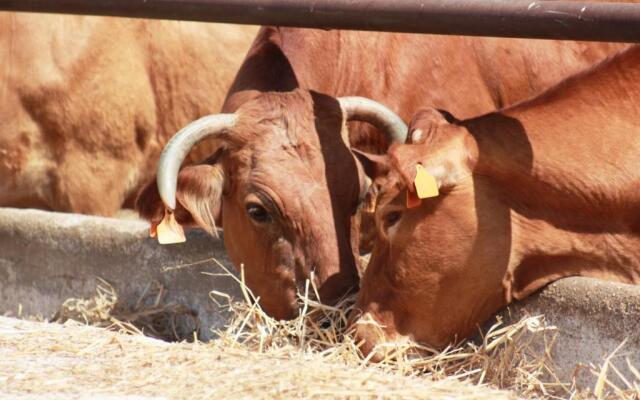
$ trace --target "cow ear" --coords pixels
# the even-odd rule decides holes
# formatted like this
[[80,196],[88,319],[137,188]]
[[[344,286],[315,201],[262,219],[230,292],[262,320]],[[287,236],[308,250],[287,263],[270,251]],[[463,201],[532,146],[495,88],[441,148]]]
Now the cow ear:
[[178,201],[191,215],[197,225],[212,234],[216,234],[216,227],[221,221],[222,195],[224,187],[224,172],[221,164],[217,163],[212,165],[203,164],[185,168],[179,175],[176,196]]
[[[212,165],[205,164],[188,166],[182,169],[179,174],[176,194],[177,206],[175,213],[177,222],[188,227],[199,227],[211,233],[216,235],[216,226],[221,223],[221,216],[222,194],[224,186],[224,172],[221,164],[217,163]],[[141,217],[150,221],[153,226],[157,225],[162,219],[164,215],[164,205],[160,198],[155,179],[142,189],[136,201],[136,207]]]
[[361,164],[363,168],[365,173],[369,178],[374,179],[377,177],[384,175],[389,171],[390,167],[389,159],[386,154],[382,155],[367,153],[357,149],[351,148],[352,152]]
[[458,122],[458,121],[453,115],[446,111],[437,109],[430,107],[426,107],[420,109],[415,113],[409,126],[409,135],[407,143],[414,144],[420,144],[426,142],[435,135],[439,127]]

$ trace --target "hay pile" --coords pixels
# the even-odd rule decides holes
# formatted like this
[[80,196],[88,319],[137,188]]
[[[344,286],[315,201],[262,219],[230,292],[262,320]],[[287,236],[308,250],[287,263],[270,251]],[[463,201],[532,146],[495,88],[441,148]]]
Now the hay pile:
[[[554,327],[546,326],[542,316],[527,317],[513,325],[503,326],[500,320],[477,341],[465,341],[442,351],[438,351],[411,343],[382,343],[386,357],[376,368],[390,374],[427,377],[433,380],[456,379],[477,385],[490,385],[497,388],[513,390],[523,396],[560,394],[568,392],[569,387],[556,380],[549,352],[553,341]],[[347,331],[347,319],[355,301],[355,295],[344,299],[332,308],[313,299],[319,298],[316,289],[307,283],[304,293],[299,294],[302,311],[299,317],[291,321],[276,321],[264,313],[250,291],[243,283],[242,274],[238,282],[245,297],[244,302],[234,302],[223,293],[211,292],[212,299],[220,298],[225,301],[219,305],[228,308],[234,316],[225,330],[215,332],[220,337],[217,341],[226,347],[248,349],[255,352],[293,357],[297,354],[317,354],[327,361],[358,367],[368,365],[368,360],[362,358],[357,345]]]
[[[81,358],[80,362],[97,364],[87,367],[97,378],[86,378],[91,384],[83,386],[84,369],[74,368],[58,375],[60,384],[56,389],[67,393],[71,390],[102,390],[106,393],[191,397],[203,395],[222,395],[226,398],[260,397],[264,398],[307,397],[344,398],[348,397],[497,398],[516,396],[530,398],[608,398],[639,399],[638,382],[625,382],[626,387],[614,386],[609,377],[620,375],[606,359],[602,366],[585,366],[599,378],[593,389],[578,393],[572,382],[560,382],[556,377],[551,353],[556,329],[546,324],[542,316],[532,316],[506,327],[499,321],[478,339],[459,343],[441,352],[411,344],[384,344],[387,357],[383,363],[372,366],[362,359],[356,345],[346,331],[347,316],[353,304],[353,297],[345,299],[334,307],[319,304],[314,286],[308,285],[300,295],[302,314],[293,321],[275,321],[264,313],[240,276],[238,281],[245,298],[239,302],[222,293],[211,291],[211,299],[228,308],[234,316],[226,329],[216,332],[220,338],[210,343],[165,343],[145,338],[140,333],[164,337],[157,332],[176,332],[170,322],[182,313],[174,304],[162,304],[157,293],[154,301],[138,301],[134,308],[119,305],[115,291],[104,282],[94,299],[69,299],[58,314],[61,321],[73,319],[129,333],[132,337],[103,332],[85,340],[79,326],[65,326],[68,337],[63,337],[49,325],[34,336],[49,335],[42,339],[44,346],[36,345],[37,339],[24,334],[24,352],[34,357],[24,363],[37,363],[38,357],[59,357],[48,353],[61,351]],[[27,381],[12,380],[9,386],[13,390],[27,390]],[[11,345],[0,332],[0,358]],[[159,316],[170,325],[163,330],[152,316]],[[93,382],[104,374],[104,384]],[[511,395],[490,388],[511,390]],[[112,387],[119,380],[129,381]],[[0,363],[0,378],[4,367]]]
[[[624,342],[598,365],[580,365],[598,378],[592,388],[577,388],[575,380],[579,369],[574,372],[574,382],[563,382],[558,379],[552,355],[557,329],[547,324],[543,315],[526,317],[506,327],[500,319],[477,338],[466,340],[439,351],[410,343],[385,343],[380,345],[386,354],[385,360],[374,367],[389,374],[415,376],[436,381],[454,379],[479,386],[486,386],[512,391],[522,398],[593,399],[611,399],[640,400],[640,372],[626,359],[626,365],[635,378],[629,381],[612,362],[624,346]],[[302,311],[299,317],[292,321],[275,321],[261,310],[257,300],[245,285],[242,270],[238,281],[245,301],[235,303],[223,293],[211,292],[211,299],[222,298],[234,317],[225,330],[218,331],[219,341],[228,347],[248,349],[260,353],[294,356],[298,354],[317,354],[327,361],[361,367],[367,365],[367,359],[362,359],[357,346],[346,331],[347,317],[355,301],[355,295],[343,300],[334,307],[320,304],[317,290],[307,282],[304,293],[298,293]],[[222,264],[212,259],[217,266],[231,275]],[[614,379],[619,380],[623,385],[613,383]]]
[[[52,320],[61,323],[71,320],[82,322],[89,325],[141,334],[166,341],[178,341],[186,339],[191,339],[200,326],[196,313],[182,304],[168,303],[164,300],[166,292],[163,286],[159,283],[155,282],[148,284],[142,294],[134,304],[129,304],[120,300],[116,291],[112,285],[100,278],[94,297],[88,299],[78,298],[69,298],[61,306],[58,312],[53,316]],[[145,329],[143,333],[138,327]]]
[[258,398],[267,399],[290,398],[359,398],[506,399],[515,397],[507,393],[487,388],[475,387],[455,381],[435,381],[389,374],[370,368],[354,368],[327,362],[318,354],[279,355],[259,353],[236,347],[229,347],[220,342],[209,343],[169,343],[139,335],[129,335],[87,326],[71,321],[63,324],[23,321],[0,316],[0,397],[41,396],[48,398],[117,398],[121,397],[181,399],[206,398]]

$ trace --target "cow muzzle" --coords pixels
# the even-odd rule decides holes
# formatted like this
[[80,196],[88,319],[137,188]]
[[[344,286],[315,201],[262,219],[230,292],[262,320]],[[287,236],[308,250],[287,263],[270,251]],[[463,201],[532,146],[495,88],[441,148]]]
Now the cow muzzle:
[[364,360],[376,363],[385,361],[396,354],[403,349],[411,346],[409,338],[398,334],[390,327],[384,325],[376,319],[372,313],[368,312],[350,321],[350,331],[353,338],[361,353]]

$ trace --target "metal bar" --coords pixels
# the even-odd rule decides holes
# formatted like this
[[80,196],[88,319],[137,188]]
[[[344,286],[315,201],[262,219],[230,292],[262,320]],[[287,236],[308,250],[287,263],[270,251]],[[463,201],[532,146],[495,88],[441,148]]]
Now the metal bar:
[[0,0],[0,10],[82,14],[129,17],[168,19],[334,29],[343,29],[485,36],[583,40],[621,42],[640,42],[640,4],[626,3],[593,3],[564,1],[516,0]]

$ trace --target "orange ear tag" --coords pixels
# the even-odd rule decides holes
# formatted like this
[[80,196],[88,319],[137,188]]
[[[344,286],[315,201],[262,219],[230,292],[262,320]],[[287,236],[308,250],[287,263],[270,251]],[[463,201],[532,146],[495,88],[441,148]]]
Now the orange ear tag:
[[409,189],[407,189],[407,197],[406,201],[407,205],[407,208],[414,208],[420,205],[421,203],[421,199],[417,196],[415,192],[414,192]]
[[186,239],[182,226],[175,220],[175,216],[173,212],[165,211],[164,217],[160,224],[157,225],[156,230],[157,237],[160,244],[168,244],[181,243],[186,241]]
[[151,238],[155,238],[157,235],[157,228],[158,224],[152,222],[149,229],[149,235]]
[[418,198],[422,199],[430,197],[435,197],[439,195],[438,186],[435,177],[428,173],[424,167],[420,164],[416,164],[416,176],[414,180],[414,184],[416,193]]

